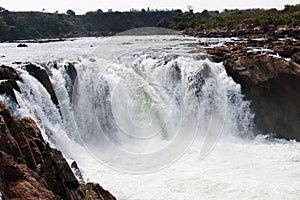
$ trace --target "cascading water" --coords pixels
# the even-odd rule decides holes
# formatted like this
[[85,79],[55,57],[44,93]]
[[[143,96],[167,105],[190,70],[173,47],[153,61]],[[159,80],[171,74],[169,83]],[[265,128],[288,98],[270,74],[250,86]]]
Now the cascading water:
[[[281,169],[279,162],[286,155],[279,152],[279,146],[290,144],[284,148],[295,159],[300,160],[300,156],[293,150],[299,148],[299,143],[286,143],[279,141],[274,145],[269,146],[264,139],[254,139],[252,123],[253,114],[249,110],[250,102],[244,101],[240,87],[227,75],[222,63],[214,63],[207,58],[209,56],[199,53],[191,53],[195,39],[178,36],[124,36],[101,40],[99,47],[88,56],[84,55],[74,59],[77,75],[74,85],[64,67],[67,63],[66,59],[58,59],[55,63],[36,61],[40,66],[47,68],[59,103],[59,108],[54,104],[46,90],[38,81],[18,65],[13,66],[20,72],[21,79],[18,83],[22,93],[15,92],[19,103],[18,107],[6,97],[2,95],[2,99],[15,116],[30,115],[35,119],[43,131],[44,136],[70,159],[76,159],[85,177],[99,182],[114,193],[121,199],[229,199],[242,197],[251,198],[258,194],[268,197],[290,197],[276,193],[277,185],[271,185],[261,190],[254,188],[261,187],[253,175],[244,177],[243,173],[248,174],[258,170],[253,163],[259,162],[259,166],[274,165]],[[260,158],[250,159],[260,151],[271,153],[277,152],[278,162]],[[300,191],[284,187],[285,191],[289,191],[292,197]],[[289,179],[291,185],[297,188],[297,179]],[[241,179],[231,180],[235,173],[240,173]],[[298,174],[299,170],[290,173],[286,172],[288,176]],[[261,168],[264,174],[272,173]],[[261,176],[266,180],[271,176]],[[140,175],[131,175],[136,172]],[[243,168],[249,171],[243,172]]]

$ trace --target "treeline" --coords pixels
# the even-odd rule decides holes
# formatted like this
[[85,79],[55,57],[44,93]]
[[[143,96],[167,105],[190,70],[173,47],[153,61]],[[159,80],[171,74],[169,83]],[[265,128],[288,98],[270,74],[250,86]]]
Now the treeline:
[[64,14],[57,13],[31,12],[11,12],[3,8],[0,8],[0,41],[7,41],[23,39],[55,38],[90,36],[103,36],[110,35],[134,28],[152,26],[157,26],[158,22],[162,19],[172,20],[172,18],[183,12],[180,10],[149,10],[147,11],[143,9],[141,11],[133,10],[129,12],[104,12],[100,9],[94,12],[88,12],[84,15],[76,15],[74,11],[69,10]]
[[196,13],[191,9],[185,13],[180,10],[133,10],[126,12],[111,12],[113,11],[104,12],[100,9],[93,12],[88,12],[83,15],[76,15],[74,11],[69,10],[64,14],[57,13],[31,12],[12,12],[0,7],[0,41],[8,41],[22,39],[57,38],[89,36],[105,36],[110,35],[134,28],[143,27],[153,27],[157,26],[167,28],[178,30],[199,30],[221,28],[239,29],[242,28],[254,28],[259,27],[263,30],[267,30],[271,27],[275,27],[281,25],[285,25],[289,27],[293,27],[300,26],[300,4],[295,5],[286,5],[283,10],[271,9],[266,10],[262,9],[232,10],[225,10],[221,12],[204,10]]
[[285,8],[283,10],[271,9],[266,10],[262,9],[255,9],[237,10],[239,9],[229,10],[225,9],[224,11],[220,13],[217,11],[209,11],[205,10],[200,13],[193,13],[192,10],[189,12],[181,13],[177,16],[171,20],[165,19],[167,18],[161,20],[158,25],[162,27],[178,30],[185,30],[189,29],[198,30],[220,28],[239,29],[245,27],[249,28],[253,28],[258,27],[265,31],[269,30],[268,29],[276,27],[280,25],[285,25],[289,27],[295,27],[300,25],[300,3],[295,5],[285,5]]

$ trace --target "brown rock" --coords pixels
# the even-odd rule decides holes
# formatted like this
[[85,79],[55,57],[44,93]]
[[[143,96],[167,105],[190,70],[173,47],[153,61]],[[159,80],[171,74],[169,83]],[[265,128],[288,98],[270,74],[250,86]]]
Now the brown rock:
[[92,199],[103,200],[116,200],[116,198],[108,191],[104,189],[97,183],[88,183],[86,184],[82,184],[81,187],[86,191],[87,191],[88,196]]
[[257,55],[253,56],[247,56],[239,57],[237,61],[231,59],[224,62],[225,67],[227,72],[236,82],[241,84],[243,94],[245,94],[246,98],[251,101],[251,108],[255,115],[254,121],[258,129],[265,133],[270,133],[280,138],[293,139],[300,141],[300,90],[299,86],[300,82],[300,65],[293,62],[288,62],[283,58],[274,57],[265,55]]
[[57,175],[57,183],[55,186],[54,191],[59,194],[64,198],[62,199],[72,199],[76,200],[77,199],[81,199],[85,197],[83,190],[81,189],[78,181],[72,171],[70,167],[59,150],[53,148],[52,153],[52,158],[54,165],[56,169],[59,173]]
[[19,164],[15,163],[14,158],[2,151],[0,151],[0,179],[3,184],[1,190],[3,194],[5,199],[50,199],[54,197],[54,194],[48,189],[46,184],[44,180],[40,178],[38,174],[29,169],[25,164]]
[[20,80],[19,74],[18,73],[14,68],[2,65],[0,67],[0,80],[8,80],[6,79]]
[[19,148],[18,144],[15,139],[14,139],[10,133],[9,129],[7,127],[3,117],[1,115],[0,117],[0,150],[7,152],[17,158],[18,157],[22,156],[22,154]]
[[[16,200],[21,199],[52,199],[56,194],[66,200],[86,200],[84,192],[65,159],[60,151],[53,149],[43,140],[41,132],[35,122],[29,117],[17,120],[12,117],[1,101],[0,102],[0,189],[3,200],[14,199]],[[98,185],[92,190],[105,199],[111,199],[108,192]]]

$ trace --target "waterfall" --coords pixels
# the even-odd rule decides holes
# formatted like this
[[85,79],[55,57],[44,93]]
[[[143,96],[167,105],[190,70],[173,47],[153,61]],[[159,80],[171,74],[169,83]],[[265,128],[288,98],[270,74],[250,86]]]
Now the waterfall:
[[[19,106],[9,106],[11,110],[19,116],[30,115],[37,121],[44,134],[52,144],[60,149],[69,157],[76,158],[74,154],[74,146],[84,148],[97,160],[105,165],[121,171],[140,173],[159,169],[170,164],[181,156],[196,141],[199,146],[200,157],[204,157],[211,152],[221,136],[227,135],[241,137],[251,136],[253,115],[249,110],[250,103],[244,100],[240,86],[228,77],[222,63],[214,63],[206,56],[200,56],[196,53],[190,53],[185,44],[179,40],[168,45],[165,38],[137,37],[125,37],[117,37],[104,43],[89,57],[82,58],[76,62],[77,77],[73,86],[64,67],[67,63],[66,59],[61,59],[54,62],[38,63],[38,65],[47,69],[59,103],[58,107],[54,104],[46,90],[38,81],[19,66],[15,67],[21,73],[21,79],[18,83],[21,89],[21,94],[16,91]],[[12,103],[3,97],[7,104]]]

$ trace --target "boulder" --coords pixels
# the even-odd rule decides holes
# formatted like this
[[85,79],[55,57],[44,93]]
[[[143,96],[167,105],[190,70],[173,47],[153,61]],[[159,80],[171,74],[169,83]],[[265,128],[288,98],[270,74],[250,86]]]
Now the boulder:
[[24,66],[26,70],[31,75],[34,77],[43,85],[50,95],[52,100],[54,104],[58,106],[58,100],[56,96],[49,77],[47,71],[33,64],[29,64]]
[[28,47],[28,45],[26,44],[18,44],[17,47]]

